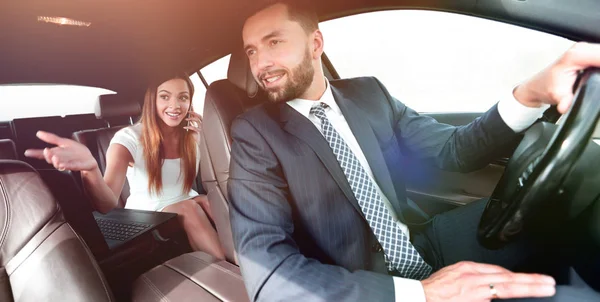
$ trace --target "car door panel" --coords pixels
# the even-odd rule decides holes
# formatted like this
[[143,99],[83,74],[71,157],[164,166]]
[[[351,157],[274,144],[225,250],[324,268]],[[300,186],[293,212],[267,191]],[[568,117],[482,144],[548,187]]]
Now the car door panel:
[[[409,162],[405,168],[407,170],[406,179],[408,197],[417,203],[427,212],[432,214],[450,209],[458,206],[462,206],[479,199],[489,197],[503,173],[507,158],[499,158],[492,163],[480,170],[468,173],[450,172],[441,170],[434,167],[425,165],[421,163]],[[436,113],[434,114],[422,114],[433,117],[439,122],[457,126],[462,125],[466,125],[481,115],[483,113]]]

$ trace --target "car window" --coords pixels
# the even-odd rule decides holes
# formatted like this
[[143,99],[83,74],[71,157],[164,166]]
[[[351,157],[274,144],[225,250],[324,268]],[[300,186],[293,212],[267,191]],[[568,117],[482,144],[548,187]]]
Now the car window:
[[195,73],[190,76],[190,81],[191,79],[193,86],[194,84],[194,94],[192,98],[192,105],[196,113],[203,114],[204,98],[205,98],[206,90],[207,90],[205,86],[202,82],[198,74],[196,73]]
[[574,43],[563,38],[524,28],[490,20],[452,13],[409,10],[396,10],[367,13],[327,21],[319,24],[324,36],[325,51],[341,78],[364,76],[375,76],[384,84],[393,96],[419,112],[484,112],[502,97],[510,96],[510,92],[515,85],[538,72],[548,65]]
[[203,76],[209,85],[213,82],[219,80],[227,78],[227,73],[230,59],[231,55],[227,55],[215,61],[201,69],[200,72]]
[[94,113],[95,106],[100,95],[109,94],[114,94],[114,91],[101,88],[71,85],[39,84],[15,84],[11,85],[0,85],[0,121],[7,121],[19,118],[54,116],[59,116]]
[[[231,55],[227,55],[211,63],[200,70],[200,72],[204,78],[208,85],[215,81],[227,78],[227,72],[229,64],[230,56]],[[192,102],[193,102],[194,110],[198,113],[202,114],[203,112],[204,102],[207,89],[197,73],[190,77],[195,87],[195,91]]]

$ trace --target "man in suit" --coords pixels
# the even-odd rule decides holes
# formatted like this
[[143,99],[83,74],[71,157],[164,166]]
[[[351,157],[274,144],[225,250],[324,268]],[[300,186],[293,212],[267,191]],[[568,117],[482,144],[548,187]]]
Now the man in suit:
[[360,78],[327,82],[320,62],[324,42],[315,14],[293,5],[277,3],[260,10],[246,20],[243,30],[244,47],[255,79],[271,101],[236,118],[232,127],[233,142],[229,184],[230,212],[234,240],[246,286],[252,300],[389,301],[403,299],[409,301],[484,301],[496,298],[543,297],[555,294],[555,280],[543,275],[514,273],[508,270],[523,262],[530,253],[524,244],[499,251],[488,251],[476,244],[475,231],[484,203],[476,203],[430,218],[406,197],[400,156],[410,155],[432,163],[443,169],[466,172],[481,168],[493,159],[498,149],[514,140],[519,132],[531,125],[549,104],[558,104],[561,113],[568,108],[577,70],[593,64],[600,65],[599,45],[578,44],[555,64],[520,86],[481,117],[465,127],[452,127],[420,115],[389,95],[384,86],[376,78]]

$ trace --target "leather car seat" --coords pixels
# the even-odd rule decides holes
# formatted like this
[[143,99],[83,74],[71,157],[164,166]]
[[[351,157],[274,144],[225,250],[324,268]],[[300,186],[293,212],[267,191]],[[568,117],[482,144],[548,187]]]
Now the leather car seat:
[[[242,52],[231,56],[227,79],[213,82],[207,89],[203,114],[203,139],[201,147],[201,164],[202,182],[207,191],[220,241],[224,249],[227,261],[220,261],[202,252],[189,253],[176,257],[140,276],[134,285],[133,301],[193,301],[205,299],[209,301],[249,301],[237,261],[232,238],[227,197],[227,181],[229,174],[229,168],[231,144],[230,127],[235,117],[264,100],[257,94],[258,88],[250,73],[246,57]],[[206,297],[207,292],[211,294],[211,298]],[[154,289],[153,294],[147,289]]]
[[29,165],[23,162],[12,160],[0,160],[0,301],[115,301],[102,273],[88,247],[65,220],[59,206],[37,172]]
[[201,150],[201,162],[202,180],[215,217],[215,222],[219,237],[228,261],[237,264],[231,231],[227,189],[227,182],[229,175],[231,144],[230,128],[234,119],[246,110],[260,103],[264,99],[258,95],[258,87],[250,72],[247,57],[242,53],[235,53],[231,55],[228,73],[228,79],[215,81],[208,87],[205,100],[203,119],[204,146]]

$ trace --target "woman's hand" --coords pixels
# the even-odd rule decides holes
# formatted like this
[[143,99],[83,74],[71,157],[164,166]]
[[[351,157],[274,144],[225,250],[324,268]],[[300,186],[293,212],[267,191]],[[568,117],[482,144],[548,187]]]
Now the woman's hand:
[[202,127],[202,116],[195,112],[191,110],[189,112],[190,117],[185,119],[190,122],[188,125],[183,128],[189,131],[193,131],[193,134],[196,139],[196,140],[199,144],[200,142]]
[[44,160],[51,164],[57,169],[61,171],[67,170],[80,171],[91,171],[98,168],[98,164],[87,147],[75,141],[69,139],[63,138],[51,133],[42,131],[38,131],[36,135],[39,139],[45,142],[57,146],[52,148],[38,149],[29,149],[25,151],[25,156]]

